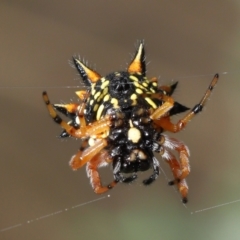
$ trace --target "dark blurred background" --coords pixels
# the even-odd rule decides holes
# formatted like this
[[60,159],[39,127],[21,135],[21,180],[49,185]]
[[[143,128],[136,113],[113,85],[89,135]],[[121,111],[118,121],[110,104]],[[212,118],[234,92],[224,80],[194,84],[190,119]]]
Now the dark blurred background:
[[[240,199],[239,152],[239,130],[240,115],[239,111],[240,51],[240,2],[222,0],[204,1],[102,1],[60,1],[0,0],[0,107],[1,111],[0,138],[1,153],[0,168],[0,239],[7,240],[49,239],[53,240],[72,239],[139,239],[239,239],[240,202],[219,206]],[[167,178],[162,174],[152,186],[146,187],[142,186],[141,181],[146,174],[140,174],[138,181],[130,185],[120,184],[101,200],[72,209],[73,206],[91,201],[101,197],[94,194],[84,169],[74,172],[68,166],[69,159],[78,150],[79,142],[74,139],[62,141],[55,137],[62,131],[50,118],[42,100],[41,94],[43,90],[47,90],[52,102],[67,102],[78,99],[74,92],[79,88],[66,88],[66,86],[81,86],[81,81],[75,70],[69,67],[68,61],[73,54],[79,54],[90,62],[103,75],[112,71],[125,69],[130,60],[138,39],[145,39],[148,65],[148,77],[160,76],[160,84],[168,84],[174,81],[179,81],[179,87],[174,96],[181,103],[191,107],[200,100],[215,73],[220,72],[220,80],[210,99],[205,110],[192,121],[182,133],[174,134],[176,138],[183,140],[191,149],[191,173],[188,178],[189,190],[189,202],[185,208],[175,188],[167,186]],[[112,178],[111,167],[100,170],[104,184],[108,183]],[[172,178],[167,166],[160,158],[160,164],[168,178]],[[60,210],[64,212],[38,220],[36,218],[54,213]],[[18,224],[23,224],[6,231],[2,230]],[[197,212],[210,207],[217,207],[209,210]],[[177,116],[172,120],[176,121],[182,116]]]

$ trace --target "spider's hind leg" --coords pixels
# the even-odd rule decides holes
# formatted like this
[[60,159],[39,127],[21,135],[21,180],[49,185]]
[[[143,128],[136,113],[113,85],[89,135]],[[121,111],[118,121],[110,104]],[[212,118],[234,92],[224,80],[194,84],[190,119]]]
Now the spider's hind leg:
[[171,170],[174,177],[174,180],[169,182],[169,185],[173,185],[176,184],[180,193],[182,197],[182,201],[184,204],[187,203],[188,199],[187,200],[188,191],[188,187],[187,183],[185,179],[181,179],[180,181],[181,169],[181,167],[175,156],[169,151],[165,149],[163,154],[162,157],[169,165]]
[[175,180],[173,183],[175,182],[176,183],[180,182],[180,180],[184,179],[189,175],[190,171],[189,159],[190,153],[188,148],[185,144],[178,140],[173,138],[171,138],[166,135],[162,135],[162,145],[164,148],[165,149],[167,148],[171,150],[177,151],[179,154],[179,163],[175,160],[170,163],[171,168],[173,171],[173,175],[174,173]]
[[[169,185],[173,185],[176,184],[180,193],[181,194],[183,203],[187,203],[188,186],[185,180],[190,171],[189,163],[188,159],[189,155],[189,151],[187,147],[181,142],[175,139],[169,137],[165,135],[161,134],[158,139],[156,139],[158,142],[159,147],[153,150],[159,153],[162,157],[169,165],[173,175],[174,179],[174,180],[169,182]],[[178,162],[176,158],[172,152],[168,150],[168,149],[179,152],[179,160]]]

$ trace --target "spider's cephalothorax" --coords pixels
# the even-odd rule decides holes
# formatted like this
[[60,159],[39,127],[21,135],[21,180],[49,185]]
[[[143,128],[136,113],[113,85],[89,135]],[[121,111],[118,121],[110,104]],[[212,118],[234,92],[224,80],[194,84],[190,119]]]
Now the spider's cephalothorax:
[[[189,109],[176,101],[171,97],[178,83],[168,86],[158,86],[157,79],[155,78],[150,79],[146,77],[146,70],[144,45],[141,41],[133,59],[126,71],[114,72],[102,78],[98,73],[87,66],[79,59],[74,57],[73,61],[85,84],[89,88],[85,91],[80,91],[76,92],[81,101],[80,103],[62,104],[57,104],[51,105],[46,92],[43,93],[43,97],[52,118],[64,129],[60,136],[63,137],[73,136],[82,140],[80,150],[70,159],[70,165],[74,171],[86,164],[87,173],[93,188],[96,193],[103,193],[115,186],[117,182],[131,182],[137,178],[137,172],[152,169],[152,174],[142,182],[146,185],[150,184],[159,176],[159,161],[154,157],[154,152],[159,153],[164,160],[169,164],[173,174],[174,180],[169,182],[170,185],[176,184],[182,196],[183,202],[187,202],[188,187],[185,179],[190,172],[189,161],[189,151],[186,145],[179,141],[164,134],[167,131],[175,133],[183,129],[186,125],[197,113],[201,111],[205,104],[218,79],[218,74],[215,75],[206,92],[201,101],[180,120],[175,125],[171,121],[171,116]],[[102,186],[98,170],[99,167],[104,166],[112,163],[114,181],[107,186]],[[70,118],[70,122],[63,121],[56,112],[56,110]],[[172,152],[174,150],[180,154],[177,159]]]

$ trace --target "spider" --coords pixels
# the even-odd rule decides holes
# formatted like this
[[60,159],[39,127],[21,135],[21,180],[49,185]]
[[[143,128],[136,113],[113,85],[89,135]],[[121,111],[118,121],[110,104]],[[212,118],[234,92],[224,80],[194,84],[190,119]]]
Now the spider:
[[[184,143],[174,138],[168,136],[165,132],[171,132],[176,133],[182,130],[194,116],[202,110],[206,102],[218,80],[218,74],[215,75],[201,101],[192,108],[191,110],[173,99],[172,95],[177,86],[177,82],[168,86],[158,86],[157,78],[146,78],[146,72],[144,42],[141,41],[131,62],[126,71],[119,71],[111,73],[104,77],[89,67],[77,57],[73,57],[73,62],[81,77],[87,89],[75,92],[80,99],[80,103],[60,104],[51,104],[46,92],[43,92],[43,98],[49,112],[54,121],[62,127],[64,131],[60,134],[60,138],[71,137],[82,139],[79,150],[71,159],[69,164],[74,171],[86,165],[87,176],[90,178],[90,182],[95,192],[99,194],[103,193],[114,187],[118,182],[129,183],[134,181],[137,177],[137,172],[152,169],[152,173],[148,178],[143,181],[143,185],[148,185],[155,181],[159,175],[159,162],[154,155],[154,152],[159,154],[169,165],[173,175],[173,180],[169,182],[169,185],[176,185],[181,195],[183,203],[187,203],[188,186],[185,179],[189,174],[190,170],[189,159],[189,149]],[[106,186],[102,186],[98,168],[112,164],[114,180]],[[186,115],[175,124],[171,122],[171,116],[188,110],[190,111]],[[69,122],[64,121],[57,113],[57,111],[70,118]],[[172,151],[176,151],[179,157],[175,157]]]

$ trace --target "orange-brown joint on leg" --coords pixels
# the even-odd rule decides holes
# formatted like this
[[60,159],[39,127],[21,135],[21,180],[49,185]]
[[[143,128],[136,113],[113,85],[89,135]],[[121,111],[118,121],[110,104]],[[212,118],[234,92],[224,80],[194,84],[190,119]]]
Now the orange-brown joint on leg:
[[83,166],[92,159],[95,155],[99,154],[99,153],[103,148],[107,146],[107,141],[104,139],[100,139],[102,140],[97,140],[93,146],[90,146],[83,151],[79,151],[77,154],[72,157],[69,164],[73,170],[76,170],[82,167]]
[[112,181],[109,185],[105,186],[102,186],[98,170],[98,168],[102,166],[107,164],[112,161],[110,157],[106,151],[103,151],[93,157],[88,163],[86,168],[88,176],[90,179],[90,181],[95,193],[100,194],[101,194],[113,188],[117,183],[117,181]]
[[172,123],[170,117],[168,116],[164,117],[163,117],[159,119],[154,120],[154,123],[158,126],[162,128],[166,131],[172,132],[174,133],[178,132],[184,128],[186,124],[180,120],[177,124]]

